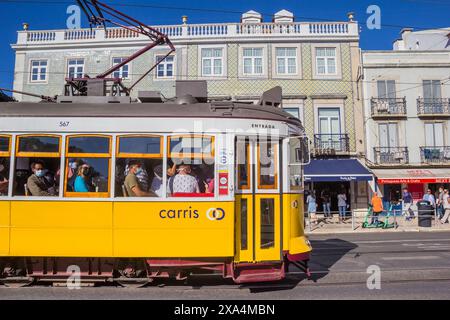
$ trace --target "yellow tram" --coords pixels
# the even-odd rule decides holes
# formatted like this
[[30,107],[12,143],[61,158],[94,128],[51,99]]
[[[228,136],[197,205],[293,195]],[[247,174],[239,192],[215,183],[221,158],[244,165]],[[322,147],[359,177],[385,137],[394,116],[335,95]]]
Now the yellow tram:
[[[258,104],[248,104],[229,101],[200,101],[192,96],[184,96],[172,101],[154,102],[144,99],[133,101],[128,97],[102,97],[98,99],[81,97],[63,97],[56,103],[0,102],[0,238],[0,282],[25,284],[34,281],[63,281],[72,274],[70,266],[78,266],[82,281],[117,281],[121,283],[147,283],[158,277],[173,277],[181,280],[194,273],[217,273],[238,283],[282,280],[291,263],[306,270],[311,247],[304,233],[303,166],[308,160],[308,147],[301,123],[265,98]],[[131,197],[123,183],[131,159],[139,161],[146,177],[148,196]],[[41,163],[44,173],[40,172],[49,184],[45,195],[38,195],[29,184],[35,163]],[[183,187],[175,186],[181,168],[189,168],[189,176],[194,177],[198,187],[194,192],[186,192]],[[78,191],[76,185],[81,165],[89,168],[88,190]]]

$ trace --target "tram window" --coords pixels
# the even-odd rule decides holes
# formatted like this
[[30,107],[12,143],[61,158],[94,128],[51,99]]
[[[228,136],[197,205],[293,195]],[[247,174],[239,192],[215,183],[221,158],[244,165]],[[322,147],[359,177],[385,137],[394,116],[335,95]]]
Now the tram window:
[[194,159],[188,158],[180,159],[176,159],[169,159],[167,164],[168,170],[168,175],[169,175],[167,188],[168,196],[179,197],[187,196],[210,197],[214,197],[215,177],[215,167],[211,159],[204,160],[206,159]]
[[9,175],[10,163],[10,159],[5,157],[0,157],[0,196],[6,196],[8,195]]
[[265,249],[274,247],[275,234],[274,215],[274,211],[275,207],[274,204],[274,199],[270,198],[266,198],[260,200],[261,228],[260,227],[261,233],[261,249]]
[[18,149],[18,154],[31,153],[59,153],[60,137],[42,136],[24,136],[19,138]]
[[0,136],[0,154],[5,153],[9,153],[10,147],[10,138],[5,136]]
[[258,184],[259,189],[277,189],[277,152],[278,142],[260,142],[258,146],[258,165],[259,169]]
[[309,163],[309,158],[308,139],[305,137],[293,137],[289,139],[289,172],[290,190],[297,190],[301,188],[303,183],[302,178],[303,165]]
[[66,192],[73,193],[78,193],[78,196],[83,196],[82,193],[107,193],[109,189],[109,158],[68,158],[66,168]]
[[81,136],[79,137],[70,137],[68,145],[68,152],[71,153],[86,154],[84,153],[93,154],[110,154],[110,137]]
[[59,192],[60,162],[60,158],[53,157],[49,158],[23,157],[17,157],[15,163],[14,190],[14,196],[57,196]]
[[214,153],[214,138],[207,136],[191,136],[177,136],[169,137],[169,151],[172,156],[190,157],[207,156],[212,157]]
[[[163,138],[159,136],[130,135],[118,137],[117,144],[117,154],[115,184],[115,197],[140,196],[147,197],[162,197],[163,164],[162,160],[163,154]],[[129,173],[129,164],[131,161],[139,164],[141,170],[135,173],[135,177],[131,176],[127,179]],[[129,185],[137,183],[139,188],[139,195],[132,191]]]
[[250,172],[249,151],[250,146],[248,140],[242,140],[238,139],[236,145],[236,155],[237,171],[238,169],[237,176],[237,185],[238,189],[250,189],[250,178],[249,174]]
[[109,196],[109,177],[111,150],[110,151],[111,141],[111,137],[107,136],[95,136],[89,135],[87,136],[71,136],[67,138],[67,154],[65,178],[65,196],[70,197],[96,197],[103,198]]
[[247,232],[248,224],[248,208],[247,199],[243,198],[241,200],[241,222],[240,226],[241,242],[241,250],[247,250],[248,246]]
[[11,138],[8,136],[0,136],[0,196],[7,196],[8,194],[9,179],[10,161],[10,152]]
[[59,136],[41,135],[24,135],[17,138],[17,144],[16,159],[14,164],[13,191],[13,196],[37,196],[44,197],[57,196],[59,193],[60,161],[61,152],[60,151],[60,143],[61,139]]
[[157,155],[162,158],[162,141],[161,137],[154,137],[148,136],[150,137],[138,136],[132,136],[128,137],[120,137],[118,141],[118,154],[131,154],[152,155]]
[[139,185],[139,189],[150,196],[163,197],[162,191],[163,167],[162,159],[130,158],[121,158],[116,161],[115,191],[115,197],[126,197],[130,196],[126,190],[125,179],[129,173],[129,164],[131,160],[138,161],[141,165],[141,171],[136,174],[136,177]]

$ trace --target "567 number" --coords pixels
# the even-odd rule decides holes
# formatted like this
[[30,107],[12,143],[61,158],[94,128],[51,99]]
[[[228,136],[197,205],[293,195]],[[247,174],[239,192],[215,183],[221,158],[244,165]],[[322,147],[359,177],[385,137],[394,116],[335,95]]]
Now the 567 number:
[[64,128],[68,127],[70,124],[70,122],[68,121],[60,121],[59,123],[59,127]]

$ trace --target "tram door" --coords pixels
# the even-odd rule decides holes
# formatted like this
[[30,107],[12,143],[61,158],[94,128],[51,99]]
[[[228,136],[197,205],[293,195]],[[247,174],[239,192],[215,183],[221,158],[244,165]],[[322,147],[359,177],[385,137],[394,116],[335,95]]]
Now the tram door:
[[269,141],[246,137],[237,137],[236,142],[236,226],[235,260],[239,262],[265,261],[280,260],[281,256],[281,222],[281,218],[279,160],[280,145],[278,141]]

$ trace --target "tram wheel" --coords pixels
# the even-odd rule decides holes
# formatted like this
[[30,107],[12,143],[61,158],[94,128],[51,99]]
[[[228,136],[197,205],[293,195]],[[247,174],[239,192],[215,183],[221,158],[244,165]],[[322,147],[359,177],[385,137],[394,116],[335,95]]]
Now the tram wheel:
[[28,286],[34,282],[34,278],[28,277],[7,277],[9,278],[2,279],[0,280],[6,287],[13,288],[17,288],[24,287]]
[[153,279],[145,278],[119,278],[114,280],[117,283],[121,286],[125,288],[140,288],[145,286],[153,281]]

